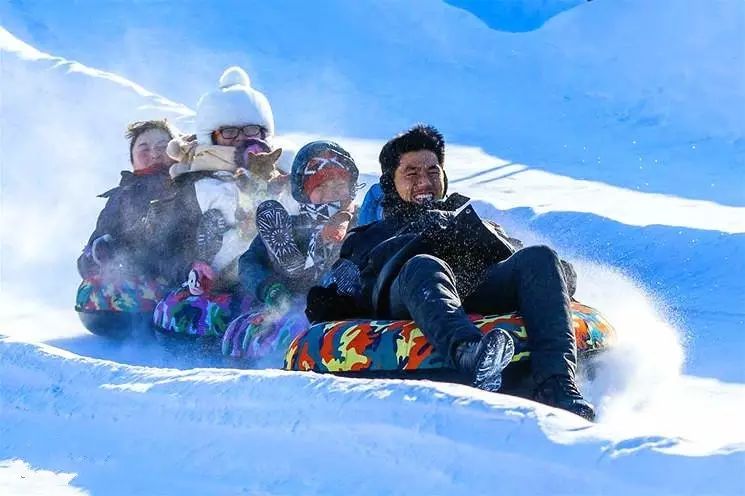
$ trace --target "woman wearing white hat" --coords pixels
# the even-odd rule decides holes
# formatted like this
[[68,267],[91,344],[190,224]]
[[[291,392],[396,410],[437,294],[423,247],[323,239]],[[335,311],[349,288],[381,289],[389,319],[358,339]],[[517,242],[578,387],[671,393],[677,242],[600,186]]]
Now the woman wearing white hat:
[[[162,255],[171,261],[173,269],[184,282],[196,263],[207,266],[214,278],[209,284],[215,292],[231,292],[237,281],[237,260],[248,248],[255,234],[254,212],[257,204],[270,198],[277,199],[289,186],[277,164],[279,157],[287,153],[272,145],[275,130],[272,109],[265,95],[251,87],[248,75],[240,67],[230,67],[220,76],[218,88],[203,95],[197,103],[195,136],[175,139],[168,144],[168,156],[178,161],[169,169],[177,191],[174,196],[156,203],[153,209],[167,209],[167,215],[159,214],[158,218],[166,218],[157,235],[164,238]],[[173,301],[184,302],[181,297],[173,299],[176,293],[189,297],[182,289],[170,296]],[[208,294],[191,292],[193,297],[210,298]]]
[[235,146],[243,140],[248,138],[271,139],[274,135],[274,120],[271,107],[265,95],[251,87],[250,79],[244,69],[234,66],[224,72],[219,81],[219,88],[215,91],[204,94],[200,99],[197,106],[196,123],[197,140],[202,144],[209,144]]

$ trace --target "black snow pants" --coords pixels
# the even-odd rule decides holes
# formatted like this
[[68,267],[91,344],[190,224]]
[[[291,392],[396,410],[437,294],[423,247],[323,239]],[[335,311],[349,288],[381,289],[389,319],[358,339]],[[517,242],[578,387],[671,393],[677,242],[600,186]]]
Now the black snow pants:
[[445,356],[451,365],[455,345],[462,341],[478,341],[482,334],[467,318],[466,313],[499,314],[517,311],[522,315],[528,334],[533,379],[537,385],[553,375],[568,375],[574,378],[576,366],[576,346],[571,318],[567,288],[559,258],[553,250],[546,246],[531,246],[518,251],[507,259],[489,267],[483,275],[483,280],[471,294],[462,301],[458,294],[455,275],[446,262],[431,255],[418,255],[407,261],[390,287],[390,308],[393,318],[414,320],[431,343]]

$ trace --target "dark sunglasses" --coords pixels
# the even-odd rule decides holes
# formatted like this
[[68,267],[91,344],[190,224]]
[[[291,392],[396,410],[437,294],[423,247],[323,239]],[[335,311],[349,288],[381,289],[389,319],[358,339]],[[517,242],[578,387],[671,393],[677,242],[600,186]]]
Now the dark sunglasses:
[[262,126],[256,125],[245,125],[247,126],[239,127],[229,126],[218,129],[217,132],[225,139],[235,139],[241,134],[245,137],[252,138],[256,137],[265,138],[266,131]]

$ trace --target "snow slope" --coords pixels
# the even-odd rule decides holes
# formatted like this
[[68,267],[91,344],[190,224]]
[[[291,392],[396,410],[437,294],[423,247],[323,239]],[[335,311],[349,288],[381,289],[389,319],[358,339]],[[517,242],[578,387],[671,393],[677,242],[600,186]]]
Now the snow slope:
[[[127,366],[81,357],[44,346],[3,341],[0,350],[3,369],[0,450],[37,467],[78,474],[71,484],[94,494],[444,494],[494,494],[494,490],[532,494],[732,494],[742,487],[732,475],[742,466],[744,436],[740,430],[720,439],[704,439],[708,456],[700,456],[701,443],[645,434],[618,439],[609,425],[591,425],[576,417],[519,399],[475,391],[462,385],[340,379],[312,374],[214,369],[173,370]],[[735,415],[740,405],[718,402],[713,415]]]
[[[663,23],[653,15],[671,2],[595,1],[554,17],[535,33],[499,33],[463,11],[434,2],[416,4],[433,29],[419,33],[429,47],[412,47],[406,31],[385,39],[361,18],[375,14],[392,23],[419,22],[414,14],[391,3],[357,5],[329,2],[313,10],[294,4],[281,21],[291,37],[261,37],[263,26],[241,31],[212,11],[199,16],[206,29],[194,30],[194,14],[162,3],[130,4],[130,16],[117,16],[122,5],[114,3],[83,17],[18,1],[0,6],[4,27],[18,23],[17,11],[23,8],[34,39],[47,24],[47,38],[71,48],[59,52],[121,65],[121,74],[145,73],[125,51],[156,41],[158,91],[189,104],[212,83],[224,64],[245,61],[247,54],[222,48],[249,40],[252,78],[268,88],[280,128],[297,130],[296,143],[330,132],[357,157],[368,185],[377,171],[376,158],[382,140],[417,119],[433,120],[454,141],[478,146],[449,146],[447,167],[453,188],[476,197],[479,211],[531,242],[547,241],[578,264],[581,299],[603,310],[621,332],[621,346],[607,358],[608,374],[587,390],[600,407],[601,422],[594,426],[531,402],[444,384],[355,381],[273,371],[198,370],[191,367],[212,362],[168,353],[153,344],[116,346],[84,333],[70,308],[77,280],[73,263],[103,203],[94,197],[115,183],[128,158],[122,132],[127,121],[164,115],[188,126],[189,109],[110,73],[44,54],[0,28],[0,151],[1,177],[0,334],[13,336],[0,342],[0,485],[5,491],[78,494],[189,493],[309,494],[362,493],[494,494],[494,487],[529,493],[680,494],[737,494],[745,492],[742,470],[745,435],[741,423],[731,422],[745,409],[743,312],[745,227],[740,185],[742,130],[735,111],[739,102],[736,43],[705,51],[717,36],[736,42],[741,2],[712,2],[707,19],[694,1],[688,18],[679,8]],[[683,100],[651,94],[641,83],[634,85],[631,59],[618,66],[617,85],[602,75],[628,52],[653,64],[642,49],[659,27],[660,36],[679,38],[693,24],[699,26],[697,49],[711,57],[682,84],[673,76],[690,62],[681,55],[650,77]],[[592,27],[602,33],[612,16],[627,27],[642,22],[647,37],[630,46],[609,35],[605,52],[561,41]],[[304,46],[299,28],[334,14],[350,42],[320,37]],[[604,168],[580,162],[590,156],[576,136],[589,143],[619,141],[602,153]],[[645,161],[664,154],[676,165],[638,173],[638,152]],[[432,78],[449,83],[410,92],[424,66]],[[720,101],[689,99],[691,95],[728,86]],[[170,24],[141,14],[145,8],[169,13]],[[707,135],[698,157],[685,139]],[[316,65],[323,77],[311,82],[297,77]],[[327,471],[331,458],[349,469],[341,475]],[[562,100],[554,81],[561,80],[574,99]],[[674,144],[626,140],[639,134]],[[169,58],[175,45],[194,57]],[[271,20],[279,16],[264,4],[256,7]],[[649,108],[664,118],[650,124],[646,119]],[[214,29],[224,29],[223,38],[206,43]],[[486,128],[490,122],[511,122],[511,127]],[[539,73],[565,63],[565,72]],[[605,84],[602,96],[585,92]],[[145,36],[157,25],[160,37]],[[690,118],[700,110],[707,120]]]

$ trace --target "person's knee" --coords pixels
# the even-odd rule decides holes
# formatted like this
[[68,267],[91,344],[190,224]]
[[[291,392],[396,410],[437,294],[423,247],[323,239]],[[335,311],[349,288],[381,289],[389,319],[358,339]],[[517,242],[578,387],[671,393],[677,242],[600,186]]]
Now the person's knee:
[[426,254],[421,254],[413,257],[406,262],[399,273],[399,277],[405,280],[410,280],[413,278],[426,277],[430,277],[438,273],[443,273],[452,276],[452,270],[446,262],[434,256]]
[[559,257],[555,250],[548,246],[544,245],[537,245],[524,248],[516,253],[525,264],[532,267],[539,266],[559,266]]

